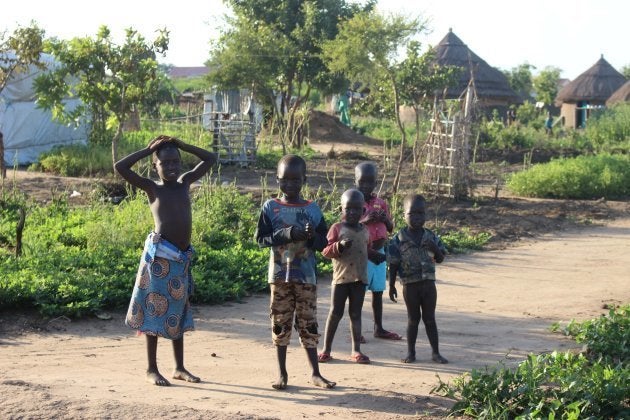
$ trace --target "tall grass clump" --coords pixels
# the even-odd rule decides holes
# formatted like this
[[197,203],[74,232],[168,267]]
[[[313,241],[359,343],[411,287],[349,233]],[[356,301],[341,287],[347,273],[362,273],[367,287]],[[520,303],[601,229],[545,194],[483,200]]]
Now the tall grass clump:
[[575,158],[562,158],[543,164],[537,164],[526,170],[512,174],[507,181],[507,188],[517,195],[529,197],[574,199],[613,198],[627,197],[630,193],[630,155],[615,155],[604,154],[595,156],[579,156]]
[[456,400],[451,414],[490,419],[536,419],[628,418],[630,414],[630,396],[627,391],[630,372],[627,345],[630,339],[630,304],[616,310],[611,309],[608,315],[580,324],[572,323],[569,332],[585,344],[590,351],[578,353],[569,351],[538,355],[531,354],[515,368],[511,369],[502,364],[497,367],[474,370],[455,379],[451,385],[441,381],[434,391]]

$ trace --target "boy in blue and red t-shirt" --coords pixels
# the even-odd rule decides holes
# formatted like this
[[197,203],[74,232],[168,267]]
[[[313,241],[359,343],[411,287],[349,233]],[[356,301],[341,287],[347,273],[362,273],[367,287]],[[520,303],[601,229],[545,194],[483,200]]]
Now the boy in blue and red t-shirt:
[[298,155],[286,155],[279,161],[277,171],[277,181],[282,194],[280,198],[267,200],[262,206],[255,235],[258,246],[271,248],[269,264],[268,281],[271,290],[270,315],[272,326],[272,340],[276,347],[280,377],[271,387],[278,389],[286,389],[288,380],[286,365],[287,346],[289,345],[294,318],[301,343],[305,349],[312,369],[312,381],[314,385],[325,388],[332,388],[336,383],[321,377],[317,355],[317,346],[319,337],[317,319],[317,296],[315,251],[321,251],[326,245],[327,226],[322,213],[316,202],[303,199],[301,195],[301,189],[306,180],[306,162]]
[[[365,200],[363,217],[360,222],[367,227],[370,234],[370,241],[373,249],[380,253],[384,254],[384,247],[393,228],[393,224],[387,203],[373,193],[377,179],[377,166],[371,162],[362,162],[355,167],[355,187],[363,193]],[[383,339],[398,340],[402,338],[399,334],[385,330],[382,323],[383,311],[383,293],[386,288],[386,280],[387,274],[386,264],[375,264],[368,261],[368,281],[367,290],[372,291],[372,304],[374,324],[374,337]]]

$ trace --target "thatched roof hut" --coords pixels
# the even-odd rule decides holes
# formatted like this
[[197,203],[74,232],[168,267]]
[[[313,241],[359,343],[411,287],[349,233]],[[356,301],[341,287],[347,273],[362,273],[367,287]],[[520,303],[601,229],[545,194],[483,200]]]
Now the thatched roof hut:
[[506,76],[499,70],[491,66],[469,49],[467,45],[450,30],[435,48],[437,64],[442,65],[462,66],[463,70],[457,86],[447,89],[445,97],[448,99],[459,98],[466,90],[472,78],[480,106],[488,107],[505,106],[521,102],[520,98],[510,86]]
[[564,125],[570,127],[576,128],[584,126],[589,116],[592,109],[604,107],[607,99],[618,89],[625,83],[625,77],[615,69],[604,59],[603,56],[591,67],[559,91],[555,100],[556,106],[561,106],[561,115],[564,119]]
[[611,106],[617,103],[622,102],[630,102],[630,80],[628,80],[608,98],[606,102],[606,106]]

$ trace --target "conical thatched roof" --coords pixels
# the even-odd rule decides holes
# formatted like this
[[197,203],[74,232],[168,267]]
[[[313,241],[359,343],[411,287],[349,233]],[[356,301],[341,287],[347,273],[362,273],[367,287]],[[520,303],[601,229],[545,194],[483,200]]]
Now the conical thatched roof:
[[630,102],[630,80],[629,80],[624,84],[611,95],[606,102],[606,106],[610,106],[616,103],[621,102]]
[[583,101],[598,102],[602,104],[618,89],[625,83],[625,79],[623,75],[613,68],[602,56],[594,65],[571,82],[559,91],[555,101],[556,105],[560,105],[564,102],[574,102]]
[[505,75],[497,69],[489,65],[482,59],[473,52],[449,29],[448,33],[438,44],[435,48],[436,54],[436,60],[439,65],[452,65],[464,68],[457,86],[447,89],[446,98],[458,98],[466,89],[472,76],[478,98],[491,98],[503,100],[510,103],[520,102],[520,98],[511,88]]

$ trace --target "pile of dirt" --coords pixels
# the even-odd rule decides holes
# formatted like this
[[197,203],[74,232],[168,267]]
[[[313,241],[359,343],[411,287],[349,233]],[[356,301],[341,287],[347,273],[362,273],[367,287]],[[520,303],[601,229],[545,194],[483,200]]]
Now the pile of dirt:
[[321,111],[311,110],[309,118],[309,138],[312,143],[349,143],[361,145],[382,145],[382,141],[366,136],[360,134],[341,123],[337,117]]

